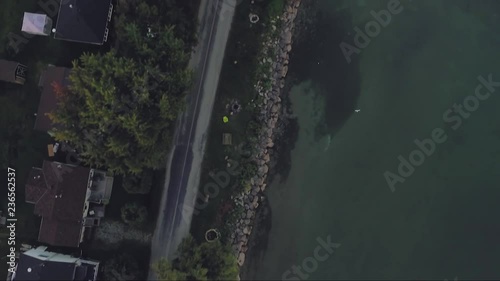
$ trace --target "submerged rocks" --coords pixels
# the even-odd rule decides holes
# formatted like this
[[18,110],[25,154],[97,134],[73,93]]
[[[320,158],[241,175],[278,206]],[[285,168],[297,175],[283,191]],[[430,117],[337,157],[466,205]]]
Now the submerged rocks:
[[[255,162],[257,165],[257,172],[255,176],[250,179],[250,183],[251,189],[246,193],[241,194],[244,210],[238,223],[235,232],[231,237],[233,240],[233,249],[236,255],[240,266],[244,265],[246,252],[248,248],[248,239],[251,234],[256,213],[259,203],[264,197],[259,195],[265,191],[267,185],[266,182],[270,167],[271,158],[269,150],[274,148],[274,139],[279,126],[278,119],[284,117],[281,102],[280,94],[285,85],[285,79],[288,73],[289,54],[292,49],[293,40],[294,22],[297,15],[301,0],[288,0],[285,7],[283,16],[279,17],[277,20],[281,21],[281,31],[279,35],[275,33],[270,33],[264,42],[261,52],[262,56],[259,60],[259,64],[269,68],[268,73],[261,73],[261,79],[254,86],[259,96],[259,98],[255,105],[260,110],[258,118],[261,122],[262,126],[261,134],[256,138],[259,140],[256,146],[258,152],[255,158]],[[275,31],[275,23],[272,19],[273,32]]]

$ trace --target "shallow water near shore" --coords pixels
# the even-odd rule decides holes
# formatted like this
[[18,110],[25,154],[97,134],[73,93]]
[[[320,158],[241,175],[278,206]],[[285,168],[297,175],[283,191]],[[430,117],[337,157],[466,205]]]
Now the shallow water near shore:
[[[301,79],[289,93],[294,113],[298,116],[299,132],[292,154],[292,163],[288,177],[283,182],[275,181],[266,190],[272,211],[272,227],[268,235],[267,247],[262,254],[249,257],[247,262],[251,268],[245,279],[391,279],[471,279],[500,278],[500,218],[500,109],[500,86],[490,97],[483,100],[461,125],[453,128],[454,122],[443,119],[443,114],[455,104],[461,104],[467,96],[474,95],[479,76],[487,77],[492,74],[493,81],[500,81],[500,16],[494,11],[500,11],[500,1],[402,1],[403,12],[393,16],[391,21],[349,65],[344,59],[338,44],[343,41],[353,45],[354,26],[362,28],[372,17],[369,11],[385,9],[389,1],[318,1],[318,9],[325,11],[315,28],[316,34],[294,49],[291,70]],[[434,128],[441,128],[447,137],[403,183],[396,183],[393,193],[383,175],[386,170],[398,175],[399,155],[407,159],[416,146],[414,140],[431,138]],[[314,270],[304,270],[303,263],[306,258],[313,257],[318,238],[327,239],[340,244],[325,261],[316,261]],[[292,271],[293,265],[301,267],[301,275]]]

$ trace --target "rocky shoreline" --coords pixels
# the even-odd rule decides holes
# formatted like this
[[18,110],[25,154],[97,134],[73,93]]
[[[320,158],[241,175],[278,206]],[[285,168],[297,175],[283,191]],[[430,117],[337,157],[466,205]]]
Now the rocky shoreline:
[[259,120],[263,127],[257,141],[255,159],[258,168],[257,175],[250,179],[251,188],[249,192],[242,194],[234,200],[241,202],[244,207],[244,211],[237,223],[235,231],[231,236],[233,249],[237,257],[239,266],[243,266],[249,246],[249,239],[255,224],[257,209],[264,199],[263,193],[266,188],[274,154],[276,138],[281,134],[284,126],[280,123],[288,117],[280,96],[284,91],[285,81],[288,71],[289,55],[292,49],[293,37],[295,26],[295,22],[302,0],[288,0],[285,5],[284,12],[271,27],[271,31],[261,50],[260,66],[267,67],[263,73],[259,74],[261,78],[254,86],[260,97],[256,102],[259,109]]

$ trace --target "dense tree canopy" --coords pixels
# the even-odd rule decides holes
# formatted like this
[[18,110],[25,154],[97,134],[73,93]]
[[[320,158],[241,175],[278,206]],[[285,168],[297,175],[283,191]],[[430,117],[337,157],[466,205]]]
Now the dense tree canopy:
[[183,108],[183,98],[191,83],[191,73],[187,68],[189,54],[186,50],[186,44],[174,35],[174,28],[151,23],[145,27],[144,22],[147,18],[157,14],[158,10],[145,5],[139,5],[144,11],[144,16],[134,21],[123,22],[117,26],[119,47],[104,54],[84,54],[78,62],[74,62],[70,78],[70,87],[64,91],[56,89],[60,96],[58,108],[51,116],[53,122],[60,125],[52,133],[57,140],[69,142],[79,151],[84,162],[91,166],[104,167],[118,174],[138,174],[148,168],[156,169],[163,166],[170,147],[170,141],[176,117]]
[[238,266],[234,255],[230,246],[222,244],[218,241],[211,243],[205,242],[201,244],[197,244],[195,240],[190,236],[185,238],[179,247],[177,258],[171,263],[163,259],[157,264],[154,267],[159,279],[166,280],[236,280],[239,272]]

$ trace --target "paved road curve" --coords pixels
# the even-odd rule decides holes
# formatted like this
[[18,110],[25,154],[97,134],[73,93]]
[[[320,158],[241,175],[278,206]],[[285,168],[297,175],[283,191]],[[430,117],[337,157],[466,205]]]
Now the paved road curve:
[[[151,264],[163,257],[172,258],[178,245],[182,239],[189,231],[192,215],[191,208],[186,206],[193,206],[200,178],[200,169],[210,117],[212,112],[218,81],[224,55],[225,48],[231,25],[237,0],[202,0],[199,15],[199,43],[190,61],[190,67],[195,70],[195,82],[192,93],[187,98],[187,109],[179,119],[174,137],[175,141],[175,146],[168,160],[164,191],[156,228],[152,243]],[[150,271],[148,280],[156,279],[154,273]]]

